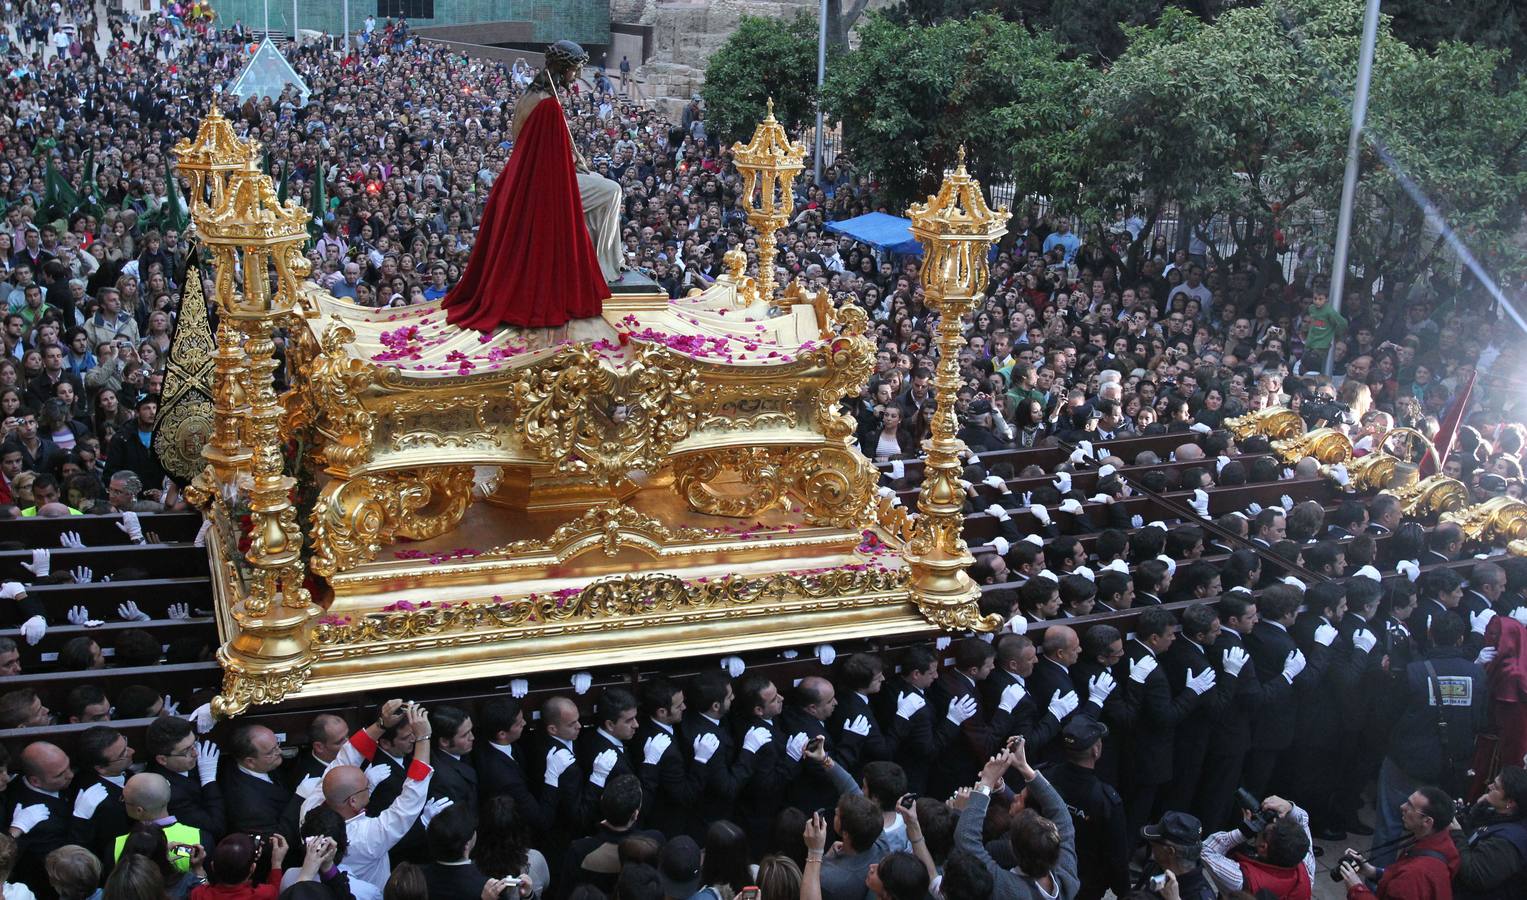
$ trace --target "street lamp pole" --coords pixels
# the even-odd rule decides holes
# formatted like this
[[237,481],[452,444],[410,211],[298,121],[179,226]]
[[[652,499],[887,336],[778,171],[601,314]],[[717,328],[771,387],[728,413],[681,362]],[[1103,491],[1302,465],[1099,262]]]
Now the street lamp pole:
[[820,186],[822,173],[823,139],[824,118],[821,103],[821,94],[825,76],[825,63],[827,44],[829,10],[827,0],[821,0],[819,18],[818,62],[817,73],[817,98],[815,124],[813,183]]
[[[1359,169],[1362,134],[1366,118],[1379,14],[1380,0],[1367,0],[1356,88],[1354,93],[1352,119],[1339,213],[1329,300],[1333,310],[1340,314],[1348,265],[1348,255],[1356,187]],[[1324,366],[1326,372],[1333,375],[1335,341],[1333,337]]]

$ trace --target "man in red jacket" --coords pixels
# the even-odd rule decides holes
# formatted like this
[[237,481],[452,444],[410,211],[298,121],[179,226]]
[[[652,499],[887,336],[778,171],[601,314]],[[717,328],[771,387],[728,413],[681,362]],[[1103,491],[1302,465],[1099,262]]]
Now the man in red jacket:
[[[1400,807],[1403,827],[1413,840],[1401,849],[1394,863],[1381,870],[1358,859],[1349,848],[1339,871],[1348,888],[1348,900],[1451,900],[1453,895],[1451,883],[1459,868],[1459,855],[1447,830],[1454,817],[1454,801],[1443,791],[1434,787],[1423,787],[1413,793]],[[1376,892],[1368,887],[1367,881],[1377,880]]]

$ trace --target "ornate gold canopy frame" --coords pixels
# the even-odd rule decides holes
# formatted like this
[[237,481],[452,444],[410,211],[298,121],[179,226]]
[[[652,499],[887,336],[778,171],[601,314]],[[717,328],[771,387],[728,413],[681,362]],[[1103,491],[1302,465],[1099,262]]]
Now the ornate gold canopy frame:
[[[195,234],[212,258],[217,337],[210,375],[214,414],[202,469],[186,493],[213,522],[209,541],[225,678],[213,710],[223,717],[291,696],[599,665],[842,638],[998,625],[979,614],[962,527],[955,397],[961,317],[970,312],[986,279],[988,249],[1005,233],[1006,209],[990,210],[962,162],[911,216],[927,254],[922,276],[928,305],[939,313],[937,403],[918,513],[911,515],[877,495],[878,471],[856,448],[855,422],[838,404],[861,390],[874,366],[864,311],[796,285],[776,296],[768,259],[754,279],[740,250],[727,255],[728,273],[706,291],[672,302],[664,295],[616,295],[603,314],[620,339],[541,345],[511,328],[487,336],[448,327],[438,303],[389,311],[357,307],[307,283],[307,212],[294,201],[281,202],[257,163],[260,151],[215,110],[174,151],[190,187]],[[734,148],[761,248],[789,221],[792,188],[805,148],[788,140],[771,113],[749,143]],[[279,393],[275,373],[284,362],[287,384]]]

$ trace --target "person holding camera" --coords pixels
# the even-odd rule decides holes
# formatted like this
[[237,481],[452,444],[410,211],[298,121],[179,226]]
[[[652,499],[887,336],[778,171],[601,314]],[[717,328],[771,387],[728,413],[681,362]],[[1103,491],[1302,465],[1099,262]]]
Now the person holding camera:
[[1527,770],[1519,766],[1505,766],[1490,783],[1487,792],[1467,811],[1451,823],[1450,834],[1461,859],[1453,881],[1454,896],[1463,900],[1522,900],[1527,897]]
[[[1037,772],[1027,761],[1024,737],[1011,738],[1006,748],[986,763],[974,788],[960,790],[952,804],[960,813],[955,835],[955,849],[978,858],[994,881],[991,896],[997,900],[1037,900],[1060,897],[1076,897],[1080,885],[1073,821],[1066,805],[1042,773]],[[1012,869],[1004,868],[993,858],[982,840],[984,823],[992,794],[1003,789],[1005,774],[1011,768],[1024,780],[1027,799],[1025,807],[1012,818],[1008,832],[1009,848],[1017,864]]]
[[1141,836],[1147,844],[1151,859],[1145,868],[1139,890],[1169,900],[1213,900],[1217,895],[1216,888],[1201,864],[1202,850],[1202,825],[1196,817],[1183,812],[1167,811],[1157,823],[1141,828]]
[[[1347,849],[1336,873],[1347,885],[1348,900],[1448,900],[1453,897],[1452,880],[1459,870],[1459,854],[1449,833],[1449,825],[1454,821],[1454,805],[1450,796],[1439,788],[1427,786],[1414,791],[1400,808],[1405,833],[1411,839],[1402,847],[1393,863],[1380,869],[1352,850]],[[1376,881],[1376,890],[1368,886],[1368,881]]]
[[1202,866],[1210,872],[1222,893],[1237,891],[1258,894],[1265,889],[1280,900],[1311,900],[1315,865],[1307,813],[1288,800],[1275,796],[1266,797],[1259,806],[1243,789],[1238,795],[1245,821],[1239,828],[1212,834],[1202,842]]

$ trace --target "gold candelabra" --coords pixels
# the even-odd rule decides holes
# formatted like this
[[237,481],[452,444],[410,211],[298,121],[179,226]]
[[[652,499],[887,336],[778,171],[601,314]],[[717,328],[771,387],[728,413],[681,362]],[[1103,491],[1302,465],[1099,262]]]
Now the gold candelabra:
[[910,207],[911,231],[926,249],[921,274],[925,306],[938,312],[938,362],[935,376],[936,404],[918,506],[919,513],[905,557],[911,575],[910,584],[922,613],[943,629],[993,630],[1001,624],[1000,616],[982,617],[978,608],[979,588],[965,571],[974,560],[962,536],[964,492],[959,483],[961,469],[959,454],[968,448],[959,437],[955,403],[960,383],[958,353],[965,342],[960,323],[978,304],[988,276],[988,251],[1005,233],[1010,214],[1004,207],[994,211],[986,205],[979,183],[966,171],[964,147],[960,147],[956,169],[946,175],[938,193]]
[[757,232],[759,272],[757,280],[758,296],[772,305],[775,298],[774,267],[776,251],[776,232],[789,224],[794,207],[793,181],[802,170],[806,149],[803,143],[789,141],[782,124],[775,119],[770,97],[765,118],[757,127],[749,144],[733,144],[734,164],[745,180],[744,201],[749,222]]

